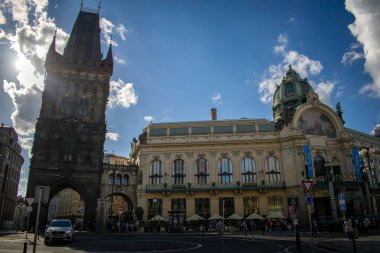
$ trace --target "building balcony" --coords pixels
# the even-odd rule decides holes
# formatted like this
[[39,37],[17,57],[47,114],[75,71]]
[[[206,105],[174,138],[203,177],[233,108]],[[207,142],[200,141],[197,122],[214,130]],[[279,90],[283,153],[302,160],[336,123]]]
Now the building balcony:
[[165,183],[158,185],[146,185],[146,192],[182,192],[210,191],[231,190],[235,190],[239,191],[244,190],[249,190],[272,189],[285,189],[285,182],[270,182],[268,183],[264,182],[259,183],[251,182],[247,183],[243,183],[239,182],[225,183],[218,183],[214,182],[205,184],[194,184],[190,183],[184,184],[179,184],[169,185]]

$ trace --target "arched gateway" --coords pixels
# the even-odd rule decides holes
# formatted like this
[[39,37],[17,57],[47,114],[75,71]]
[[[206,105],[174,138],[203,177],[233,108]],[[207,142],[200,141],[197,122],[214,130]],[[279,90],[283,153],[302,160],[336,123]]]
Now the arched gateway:
[[[45,87],[42,96],[42,103],[39,117],[36,126],[28,184],[27,197],[34,197],[36,186],[50,186],[50,192],[49,199],[64,188],[71,188],[79,193],[85,204],[84,222],[90,229],[95,227],[97,202],[100,195],[100,184],[102,172],[102,166],[103,150],[106,132],[105,110],[109,93],[109,83],[113,70],[112,48],[110,47],[106,58],[102,59],[100,40],[99,13],[93,11],[81,9],[74,25],[63,55],[55,51],[55,35],[46,57],[45,66],[46,70]],[[41,209],[41,227],[47,223],[47,203]]]

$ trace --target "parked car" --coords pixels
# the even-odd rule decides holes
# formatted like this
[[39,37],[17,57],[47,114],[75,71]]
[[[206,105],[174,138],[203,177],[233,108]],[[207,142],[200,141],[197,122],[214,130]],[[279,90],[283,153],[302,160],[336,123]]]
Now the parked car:
[[72,242],[74,238],[74,233],[73,226],[70,219],[54,219],[49,225],[47,228],[45,232],[45,236],[44,241],[45,245],[49,244],[52,242],[57,241],[61,241]]

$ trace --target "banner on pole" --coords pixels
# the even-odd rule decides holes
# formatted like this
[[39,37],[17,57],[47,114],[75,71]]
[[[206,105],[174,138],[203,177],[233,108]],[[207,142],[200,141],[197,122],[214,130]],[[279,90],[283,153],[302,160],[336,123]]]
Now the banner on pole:
[[353,147],[352,150],[352,163],[353,161],[355,175],[358,177],[361,177],[361,165],[359,153],[359,149],[357,147]]
[[312,178],[313,176],[313,168],[312,161],[311,157],[310,148],[307,144],[304,144],[305,161],[307,165],[307,178]]

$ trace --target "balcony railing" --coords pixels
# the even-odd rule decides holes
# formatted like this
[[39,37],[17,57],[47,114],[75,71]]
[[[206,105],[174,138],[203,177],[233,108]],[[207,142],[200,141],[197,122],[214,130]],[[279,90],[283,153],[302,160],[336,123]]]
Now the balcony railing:
[[228,183],[219,183],[213,182],[206,184],[191,184],[193,183],[181,184],[169,185],[165,183],[158,185],[146,185],[146,192],[176,192],[197,191],[201,191],[224,190],[242,190],[247,189],[245,190],[253,189],[251,190],[268,189],[285,189],[285,182],[268,182],[270,183],[265,182],[257,183],[253,182],[245,183],[238,182]]

